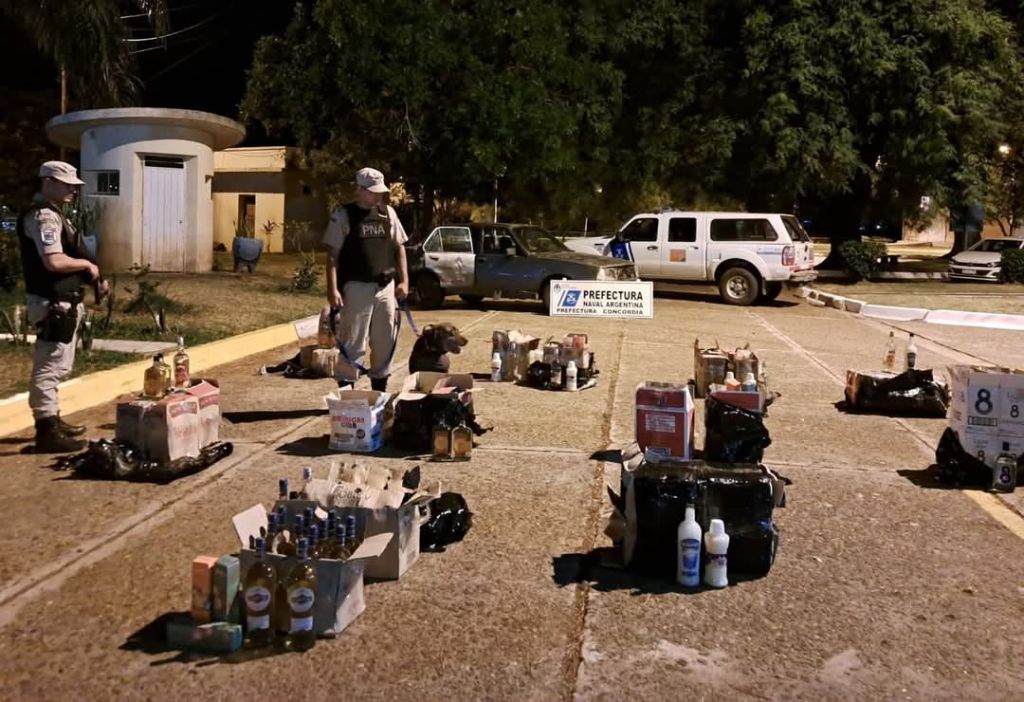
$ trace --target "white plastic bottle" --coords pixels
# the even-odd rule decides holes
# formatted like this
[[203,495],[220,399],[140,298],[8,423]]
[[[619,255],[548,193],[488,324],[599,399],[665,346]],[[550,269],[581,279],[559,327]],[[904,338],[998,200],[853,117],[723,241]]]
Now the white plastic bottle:
[[720,519],[712,519],[709,530],[704,537],[705,552],[707,557],[704,575],[704,583],[710,587],[723,588],[728,586],[727,563],[727,555],[729,543],[729,536],[725,531],[724,522]]
[[686,506],[684,520],[679,524],[677,532],[677,563],[676,578],[678,583],[685,587],[696,587],[700,585],[700,556],[702,529],[695,519],[695,508],[691,506]]
[[578,371],[575,361],[570,360],[565,368],[566,388],[567,391],[573,392],[577,391],[578,387],[577,385]]
[[910,332],[908,339],[906,350],[906,370],[910,370],[916,368],[917,356],[917,348],[914,334]]
[[491,382],[500,382],[502,374],[502,358],[500,352],[494,352],[491,361]]
[[724,381],[724,384],[728,390],[734,391],[740,389],[741,385],[740,381],[736,379],[735,375],[733,371],[727,371]]
[[748,392],[757,392],[757,382],[753,373],[754,372],[748,372],[745,377],[741,386],[741,390]]

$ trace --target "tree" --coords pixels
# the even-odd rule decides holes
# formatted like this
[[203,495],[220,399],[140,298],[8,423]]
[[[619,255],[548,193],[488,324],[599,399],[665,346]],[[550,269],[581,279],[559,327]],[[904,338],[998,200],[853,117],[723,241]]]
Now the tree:
[[0,10],[20,27],[43,55],[52,60],[57,70],[65,71],[71,92],[80,102],[99,107],[120,105],[132,102],[137,97],[139,85],[129,44],[124,41],[128,36],[128,28],[124,16],[126,10],[133,10],[145,16],[158,35],[167,30],[167,0],[0,0]]
[[595,149],[610,131],[618,88],[616,71],[593,54],[592,42],[578,39],[600,20],[597,13],[578,11],[556,2],[525,3],[516,8],[498,0],[463,3],[398,0],[390,4],[386,20],[372,4],[319,0],[309,9],[300,5],[283,37],[265,37],[257,46],[242,111],[245,118],[276,134],[292,134],[302,147],[319,153],[312,162],[333,164],[320,172],[337,185],[350,182],[352,169],[363,163],[377,164],[393,178],[405,181],[407,191],[419,197],[423,230],[431,223],[434,199],[454,196],[490,199],[496,178],[501,178],[505,195],[536,208],[544,208],[553,183],[570,180],[584,164],[580,154]]

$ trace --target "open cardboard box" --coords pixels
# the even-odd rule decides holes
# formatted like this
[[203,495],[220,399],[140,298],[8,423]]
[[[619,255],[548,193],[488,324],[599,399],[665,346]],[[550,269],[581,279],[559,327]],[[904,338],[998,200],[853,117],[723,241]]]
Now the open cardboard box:
[[727,371],[733,371],[736,379],[742,383],[747,372],[751,372],[760,384],[762,377],[760,359],[754,351],[748,348],[731,349],[731,350],[721,348],[716,340],[713,348],[701,348],[699,338],[694,341],[694,371],[695,387],[694,394],[696,398],[708,397],[709,387],[714,384],[724,384]]
[[336,451],[369,452],[376,451],[383,445],[386,419],[388,415],[388,403],[392,396],[385,392],[361,390],[345,390],[326,395],[324,399],[330,415],[330,428],[329,449]]
[[[392,539],[390,533],[381,533],[364,540],[357,550],[345,561],[330,559],[315,559],[311,561],[316,571],[317,581],[317,593],[314,608],[314,628],[319,636],[333,637],[340,633],[365,610],[364,583],[364,569],[369,560],[379,557],[388,547]],[[256,559],[254,552],[248,549],[249,536],[260,536],[260,529],[267,527],[267,510],[262,504],[258,504],[233,516],[232,521],[241,545],[240,560],[242,578]],[[288,573],[298,562],[297,558],[268,553],[264,558],[275,567],[279,576]]]
[[420,527],[427,517],[427,504],[441,494],[441,484],[435,481],[413,490],[402,487],[402,475],[405,471],[391,471],[378,465],[367,468],[360,466],[339,467],[333,464],[327,479],[314,479],[308,482],[304,491],[307,499],[283,501],[274,506],[285,505],[289,519],[309,507],[334,511],[343,517],[354,514],[357,521],[357,530],[365,539],[382,534],[388,534],[392,537],[386,549],[366,563],[365,576],[376,579],[397,579],[418,560],[420,551]]
[[501,373],[501,380],[507,382],[519,382],[525,380],[530,363],[530,351],[539,351],[542,345],[542,339],[526,335],[519,330],[510,330],[506,331],[496,330],[492,334],[492,355],[497,352],[502,360]]
[[418,372],[407,376],[395,401],[393,430],[392,435],[395,445],[425,452],[431,450],[431,440],[435,417],[435,410],[446,407],[453,395],[473,414],[473,377],[468,374],[449,374],[434,372]]

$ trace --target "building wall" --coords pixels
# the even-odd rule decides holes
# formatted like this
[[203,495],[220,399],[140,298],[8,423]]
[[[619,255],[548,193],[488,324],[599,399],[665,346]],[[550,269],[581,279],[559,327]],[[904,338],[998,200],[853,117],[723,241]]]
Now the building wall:
[[207,133],[194,129],[178,127],[116,124],[85,130],[81,140],[81,163],[87,194],[96,192],[96,171],[114,170],[119,172],[120,191],[118,196],[94,195],[91,200],[102,203],[103,211],[98,233],[98,256],[102,268],[115,271],[128,269],[135,263],[146,264],[143,260],[143,159],[147,156],[167,156],[183,158],[185,162],[185,270],[190,272],[211,270],[213,240],[212,197],[213,161],[212,140]]

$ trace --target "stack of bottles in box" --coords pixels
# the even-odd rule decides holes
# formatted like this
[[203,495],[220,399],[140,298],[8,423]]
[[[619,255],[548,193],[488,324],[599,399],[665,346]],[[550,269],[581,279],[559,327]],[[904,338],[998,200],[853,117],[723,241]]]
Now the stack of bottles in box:
[[[624,454],[619,497],[616,504],[622,529],[609,531],[620,544],[625,565],[660,576],[671,575],[687,588],[704,584],[724,588],[730,576],[764,576],[771,568],[778,542],[778,530],[773,521],[773,508],[784,505],[784,480],[760,463],[765,449],[771,442],[763,423],[766,396],[764,364],[750,348],[727,351],[720,348],[701,350],[695,345],[695,382],[691,385],[651,382],[638,385],[636,396],[636,444]],[[695,409],[692,394],[705,398],[705,440],[702,460],[695,460],[693,446]],[[735,380],[738,374],[746,380],[746,387]]]
[[542,344],[539,338],[527,336],[518,331],[495,331],[492,336],[491,382],[509,381],[518,382],[541,389],[575,391],[595,386],[598,373],[595,355],[590,347],[588,335],[579,333],[566,334],[561,341],[549,340]]

